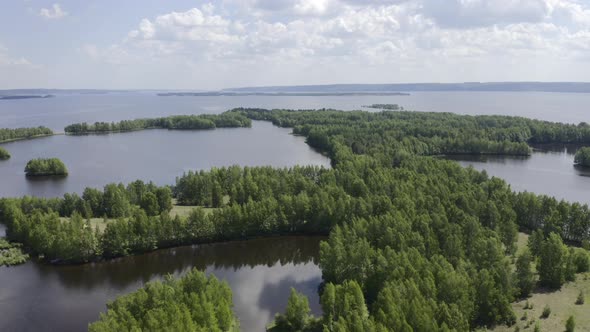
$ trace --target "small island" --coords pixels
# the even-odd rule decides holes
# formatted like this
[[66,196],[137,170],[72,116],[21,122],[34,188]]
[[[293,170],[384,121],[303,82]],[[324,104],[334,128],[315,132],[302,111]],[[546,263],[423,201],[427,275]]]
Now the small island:
[[374,104],[370,105],[366,105],[362,107],[377,109],[388,110],[398,111],[399,110],[403,110],[403,107],[401,107],[397,104]]
[[10,159],[11,156],[9,152],[5,149],[1,147],[0,148],[0,161],[5,160],[6,160]]
[[574,160],[574,164],[577,166],[590,167],[590,147],[582,147],[576,152]]
[[68,171],[64,163],[60,159],[56,158],[49,158],[45,159],[41,158],[37,158],[29,161],[25,168],[25,172],[27,176],[64,176],[68,175]]

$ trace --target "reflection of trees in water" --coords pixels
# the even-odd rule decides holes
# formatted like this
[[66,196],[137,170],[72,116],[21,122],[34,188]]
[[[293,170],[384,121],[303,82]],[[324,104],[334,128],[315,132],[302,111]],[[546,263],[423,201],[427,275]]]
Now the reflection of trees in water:
[[35,267],[42,278],[48,278],[57,277],[63,286],[67,288],[80,288],[91,289],[97,287],[106,287],[120,290],[140,281],[144,283],[156,277],[161,277],[167,274],[179,274],[193,267],[203,270],[207,268],[220,269],[232,268],[236,270],[245,267],[285,265],[289,263],[298,264],[312,262],[317,265],[319,253],[319,242],[326,238],[320,237],[298,236],[264,238],[251,240],[192,246],[165,249],[142,255],[125,257],[108,261],[82,265],[56,266],[34,263]]
[[314,315],[321,315],[321,307],[319,302],[318,287],[322,281],[320,276],[305,280],[297,281],[295,277],[289,276],[276,283],[265,283],[264,288],[261,292],[257,303],[259,308],[273,312],[284,312],[290,293],[291,287],[308,296],[310,307]]

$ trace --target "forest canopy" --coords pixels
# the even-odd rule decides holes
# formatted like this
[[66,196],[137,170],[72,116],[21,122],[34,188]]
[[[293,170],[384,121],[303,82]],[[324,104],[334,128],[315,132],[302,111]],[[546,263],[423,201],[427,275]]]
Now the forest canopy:
[[60,159],[56,158],[37,158],[29,161],[25,167],[25,172],[27,176],[47,176],[68,175],[68,171],[64,163]]
[[150,282],[140,289],[132,293],[120,297],[107,305],[107,312],[102,314],[99,320],[89,325],[89,332],[134,331],[201,331],[224,332],[238,330],[238,322],[233,312],[232,293],[226,282],[219,281],[213,276],[207,277],[204,273],[194,269],[176,281],[170,276],[165,277],[163,281]]
[[145,119],[125,120],[118,122],[97,122],[93,124],[83,123],[72,124],[65,127],[66,134],[81,134],[98,133],[121,132],[148,129],[156,128],[163,129],[174,129],[197,130],[220,128],[251,127],[251,120],[239,114],[233,113],[224,113],[216,115],[179,115],[159,118]]

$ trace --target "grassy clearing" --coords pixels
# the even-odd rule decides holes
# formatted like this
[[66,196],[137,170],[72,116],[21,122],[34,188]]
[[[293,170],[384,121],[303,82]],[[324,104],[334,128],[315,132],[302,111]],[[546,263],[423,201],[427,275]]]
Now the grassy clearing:
[[[536,322],[538,322],[542,331],[565,331],[565,323],[569,316],[574,315],[576,322],[576,327],[575,331],[590,331],[590,273],[577,274],[576,281],[565,284],[559,291],[549,292],[536,291],[527,301],[534,308],[525,310],[527,299],[512,304],[517,318],[517,326],[519,326],[521,331],[525,330],[528,322],[528,329],[533,330]],[[588,299],[583,305],[577,305],[576,300],[580,291],[584,292]],[[509,327],[503,326],[499,326],[491,331],[502,332],[515,331],[516,326]],[[545,319],[540,319],[544,306],[548,306],[552,309],[549,317]],[[522,319],[526,311],[527,321]],[[530,325],[531,319],[535,321]]]
[[[198,207],[199,206],[185,206],[173,205],[173,207],[171,211],[170,210],[170,215],[173,219],[177,216],[178,216],[182,218],[188,217],[188,216],[192,210]],[[217,208],[202,208],[206,214],[209,214],[213,212]]]
[[[535,324],[538,323],[541,331],[565,331],[565,322],[572,314],[575,318],[576,324],[575,332],[586,331],[590,332],[590,273],[576,274],[576,281],[567,283],[559,291],[548,291],[541,289],[536,289],[531,297],[527,299],[521,300],[512,304],[512,306],[517,318],[517,323],[513,326],[509,327],[505,326],[498,326],[489,331],[502,332],[515,331],[517,327],[522,331],[534,331]],[[523,233],[519,233],[517,244],[517,253],[519,254],[527,247],[528,235]],[[577,299],[581,290],[587,299],[584,304],[580,305],[576,304]],[[547,306],[551,309],[551,313],[547,319],[540,318],[543,310]],[[527,302],[533,308],[525,309]],[[526,319],[523,318],[526,312]]]

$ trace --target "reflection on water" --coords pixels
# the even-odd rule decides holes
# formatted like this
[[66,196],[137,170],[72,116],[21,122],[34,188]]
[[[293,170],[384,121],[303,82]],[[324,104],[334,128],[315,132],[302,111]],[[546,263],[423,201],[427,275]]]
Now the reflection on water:
[[575,146],[554,145],[550,146],[536,146],[532,156],[526,157],[498,156],[448,156],[444,158],[458,161],[462,166],[472,166],[479,170],[486,170],[489,174],[506,180],[515,191],[528,191],[540,194],[544,194],[569,201],[590,204],[590,169],[574,166],[574,155],[579,147]]
[[97,319],[100,312],[105,310],[105,304],[119,295],[134,291],[150,280],[159,279],[168,274],[179,276],[194,267],[226,280],[233,290],[235,310],[244,331],[263,331],[276,312],[284,311],[291,286],[309,296],[311,309],[316,314],[320,313],[319,299],[316,291],[321,281],[321,271],[317,265],[320,237],[281,237],[246,241],[184,247],[162,250],[147,254],[97,263],[74,266],[54,266],[31,262],[11,268],[0,267],[0,311],[2,315],[0,322],[0,331],[80,331],[85,329],[88,323]]

